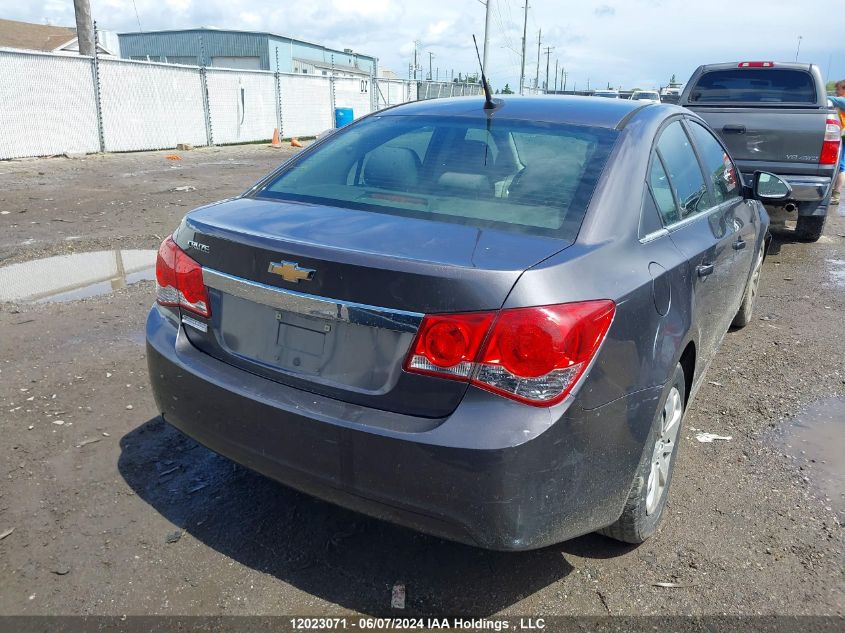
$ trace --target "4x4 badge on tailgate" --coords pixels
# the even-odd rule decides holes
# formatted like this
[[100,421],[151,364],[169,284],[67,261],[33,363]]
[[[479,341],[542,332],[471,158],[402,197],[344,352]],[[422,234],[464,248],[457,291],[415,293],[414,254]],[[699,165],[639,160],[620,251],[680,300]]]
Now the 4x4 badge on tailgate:
[[312,280],[316,271],[313,269],[301,268],[297,262],[281,261],[283,262],[270,262],[268,272],[279,275],[286,281],[296,283],[302,280],[308,281]]

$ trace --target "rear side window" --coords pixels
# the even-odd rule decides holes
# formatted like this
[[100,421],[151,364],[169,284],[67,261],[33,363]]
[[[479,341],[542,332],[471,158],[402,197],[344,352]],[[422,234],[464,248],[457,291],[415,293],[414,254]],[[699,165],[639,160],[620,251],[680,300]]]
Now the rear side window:
[[766,68],[756,69],[734,69],[708,72],[702,75],[690,93],[689,101],[699,104],[738,103],[782,103],[815,104],[817,99],[815,83],[811,74],[804,71]]
[[680,220],[680,214],[669,181],[664,168],[658,156],[655,155],[652,159],[649,177],[649,185],[657,208],[663,220],[664,224],[671,224]]
[[696,156],[689,139],[679,121],[675,121],[664,129],[658,142],[658,152],[668,173],[670,183],[675,193],[680,206],[680,215],[682,219],[703,211],[712,206],[702,172]]
[[697,123],[691,121],[690,128],[708,177],[712,185],[716,205],[739,195],[739,189],[737,172],[729,156],[721,145],[707,129]]
[[289,166],[255,195],[262,197],[329,205],[337,207],[549,236],[573,242],[618,133],[611,129],[492,118],[489,122],[483,117],[438,117],[390,115],[371,117],[333,134],[325,143]]

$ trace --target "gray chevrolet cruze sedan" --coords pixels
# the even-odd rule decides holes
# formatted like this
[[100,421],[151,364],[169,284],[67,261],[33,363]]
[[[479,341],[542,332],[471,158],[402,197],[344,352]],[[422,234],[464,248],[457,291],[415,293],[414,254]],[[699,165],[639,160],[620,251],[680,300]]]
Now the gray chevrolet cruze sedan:
[[750,320],[765,249],[768,219],[758,199],[788,197],[790,188],[772,174],[758,173],[752,186],[744,184],[725,148],[697,116],[675,106],[589,98],[508,98],[485,110],[483,98],[465,98],[411,103],[372,114],[314,143],[239,197],[193,210],[159,249],[156,298],[146,328],[150,377],[162,418],[213,450],[301,491],[367,514],[443,537],[494,549],[524,551],[598,530],[622,541],[640,542],[655,531],[667,499],[684,411],[728,328]]

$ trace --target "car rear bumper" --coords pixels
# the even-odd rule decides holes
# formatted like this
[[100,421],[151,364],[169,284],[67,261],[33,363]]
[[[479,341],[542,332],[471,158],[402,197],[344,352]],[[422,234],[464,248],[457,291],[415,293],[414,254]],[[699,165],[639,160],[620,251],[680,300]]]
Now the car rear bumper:
[[155,399],[165,420],[214,451],[293,488],[362,513],[442,537],[492,549],[521,550],[537,548],[584,534],[614,522],[621,512],[644,447],[662,389],[658,387],[631,394],[594,410],[582,410],[575,401],[550,409],[531,408],[471,387],[460,406],[446,420],[402,419],[409,417],[361,407],[291,388],[224,363],[193,348],[172,312],[155,306],[147,321],[148,366]]

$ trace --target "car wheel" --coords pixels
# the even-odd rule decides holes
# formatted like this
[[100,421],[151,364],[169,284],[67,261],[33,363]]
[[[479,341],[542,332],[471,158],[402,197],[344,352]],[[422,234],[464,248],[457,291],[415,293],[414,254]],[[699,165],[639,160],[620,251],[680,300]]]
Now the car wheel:
[[668,391],[655,419],[649,439],[623,511],[617,521],[599,532],[614,539],[628,543],[642,543],[656,531],[665,509],[677,454],[685,403],[685,378],[682,366],[678,363]]
[[808,242],[814,242],[818,241],[822,234],[826,219],[826,216],[799,216],[797,219],[795,234],[798,240]]
[[753,312],[755,302],[758,291],[764,256],[764,248],[761,246],[750,278],[744,294],[741,306],[732,323],[732,327],[739,329],[744,327],[750,322]]

